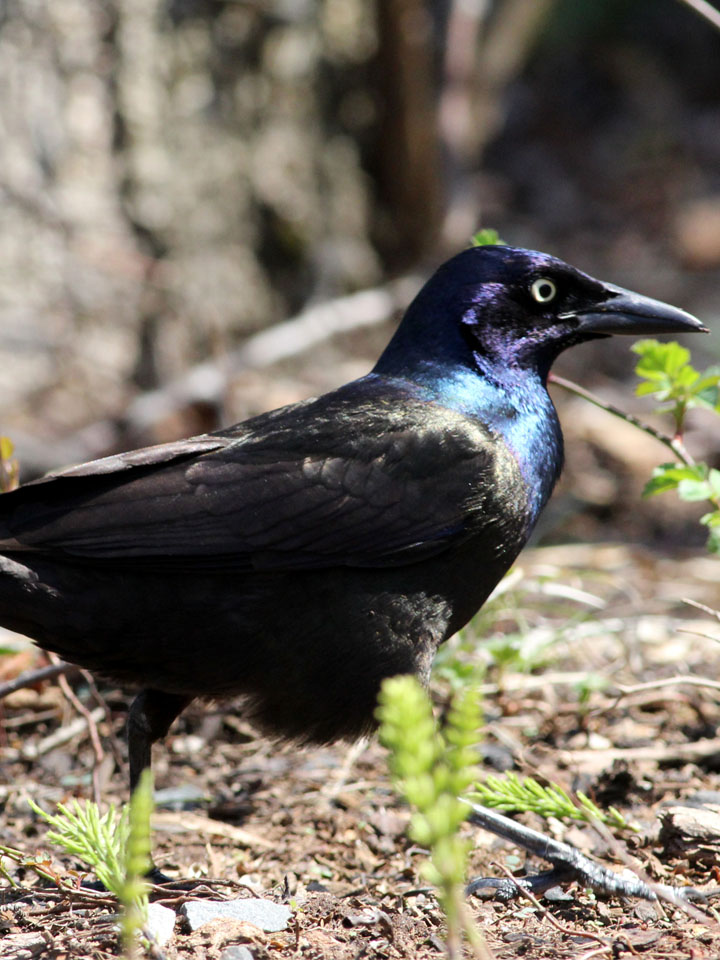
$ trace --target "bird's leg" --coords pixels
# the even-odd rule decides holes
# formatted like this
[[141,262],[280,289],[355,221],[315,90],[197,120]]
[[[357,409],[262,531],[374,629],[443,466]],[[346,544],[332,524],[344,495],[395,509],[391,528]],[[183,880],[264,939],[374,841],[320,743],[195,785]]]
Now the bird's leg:
[[168,693],[152,689],[146,689],[141,691],[133,701],[129,710],[127,723],[128,752],[130,772],[130,788],[131,794],[136,788],[143,770],[151,766],[151,750],[153,743],[165,736],[174,720],[191,701],[191,697]]
[[649,885],[638,878],[619,874],[589,859],[573,847],[525,826],[495,811],[474,803],[468,803],[472,810],[468,818],[469,822],[517,845],[552,864],[553,870],[515,881],[505,878],[476,878],[468,884],[465,892],[508,902],[521,895],[521,887],[541,894],[557,884],[575,881],[602,894],[643,899],[654,901],[660,898],[672,901],[693,901],[704,900],[717,895],[720,890],[699,891],[691,887],[677,887],[661,884]]
[[[132,703],[128,714],[127,725],[128,751],[130,774],[130,788],[131,794],[136,788],[143,770],[151,767],[151,749],[154,742],[165,736],[174,720],[191,701],[192,697],[168,693],[152,689],[147,689],[140,692]],[[146,877],[153,883],[165,883],[170,879],[153,865]]]

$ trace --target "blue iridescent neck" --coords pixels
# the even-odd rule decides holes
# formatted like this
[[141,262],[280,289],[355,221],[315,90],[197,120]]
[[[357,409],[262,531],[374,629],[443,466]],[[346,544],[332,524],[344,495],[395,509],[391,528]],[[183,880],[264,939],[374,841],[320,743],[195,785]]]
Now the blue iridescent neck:
[[472,368],[462,364],[417,358],[411,363],[406,359],[399,370],[393,360],[383,355],[370,377],[378,376],[411,384],[428,400],[478,420],[505,443],[515,457],[528,488],[528,504],[533,524],[549,497],[561,470],[563,459],[563,441],[557,414],[541,374],[530,369],[485,362],[486,358],[475,356]]

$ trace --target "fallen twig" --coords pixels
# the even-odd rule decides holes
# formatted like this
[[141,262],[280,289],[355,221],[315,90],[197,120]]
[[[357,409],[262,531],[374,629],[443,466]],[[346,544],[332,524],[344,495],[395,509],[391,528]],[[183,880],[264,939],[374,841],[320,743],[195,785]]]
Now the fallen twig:
[[[95,803],[99,805],[101,801],[101,791],[99,779],[99,769],[105,755],[101,744],[96,722],[92,714],[82,703],[71,688],[66,677],[62,673],[59,677],[59,687],[65,698],[80,715],[85,718],[91,743],[95,757],[92,774],[93,788],[93,796]],[[59,659],[55,654],[49,653],[51,660],[56,663],[60,663]],[[85,671],[80,671],[88,676]],[[104,703],[100,709],[104,709]]]
[[[59,728],[37,744],[26,744],[22,751],[23,759],[33,761],[54,749],[68,742],[80,733],[87,730],[89,721],[86,717],[81,715],[70,723]],[[90,721],[96,723],[104,716],[104,709],[97,707],[89,715]]]
[[32,687],[43,681],[68,674],[80,670],[76,665],[63,662],[59,662],[41,668],[23,673],[11,681],[0,684],[0,700],[21,689]]
[[[683,602],[709,615],[719,622],[720,622],[720,610],[714,608],[689,598],[683,598]],[[710,638],[714,640],[718,638]]]
[[677,436],[672,437],[658,430],[644,421],[604,400],[598,396],[575,383],[551,372],[548,377],[548,381],[561,387],[567,391],[586,400],[596,406],[638,428],[671,450],[680,461],[688,466],[694,466],[696,462],[684,445],[681,438]]
[[532,892],[520,883],[507,867],[497,861],[490,864],[506,875],[516,886],[520,895],[528,899],[539,912],[542,918],[547,920],[558,932],[571,937],[583,937],[597,942],[607,952],[612,951],[612,943],[606,936],[592,932],[569,927],[559,922],[548,909],[543,906]]
[[654,690],[681,685],[686,685],[709,688],[715,690],[720,690],[720,681],[689,675],[678,675],[680,676],[670,677],[631,685],[615,684],[618,694],[614,705],[624,697],[633,694],[650,690]]
[[714,738],[710,740],[702,740],[695,743],[687,743],[648,745],[629,748],[613,748],[598,750],[561,750],[558,757],[566,764],[579,771],[587,767],[594,769],[601,767],[606,770],[614,761],[624,761],[630,764],[641,761],[662,762],[680,761],[685,762],[694,762],[710,756],[716,756],[720,751],[720,739]]

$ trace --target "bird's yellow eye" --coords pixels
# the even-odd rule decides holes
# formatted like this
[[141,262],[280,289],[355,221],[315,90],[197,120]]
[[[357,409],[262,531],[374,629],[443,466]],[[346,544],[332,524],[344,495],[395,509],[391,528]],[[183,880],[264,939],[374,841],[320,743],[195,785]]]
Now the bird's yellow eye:
[[547,278],[539,278],[533,282],[530,288],[531,294],[536,301],[540,303],[546,303],[554,299],[557,292],[557,288],[554,282]]

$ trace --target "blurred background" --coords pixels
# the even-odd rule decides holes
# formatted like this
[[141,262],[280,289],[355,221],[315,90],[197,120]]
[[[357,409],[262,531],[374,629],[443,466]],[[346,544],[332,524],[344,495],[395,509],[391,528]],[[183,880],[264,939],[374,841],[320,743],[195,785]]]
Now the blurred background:
[[[46,470],[122,449],[198,433],[328,389],[368,371],[421,279],[482,226],[494,226],[508,243],[547,250],[596,275],[690,309],[720,334],[720,32],[678,0],[293,0],[3,0],[0,13],[0,429],[14,440],[25,480]],[[540,532],[546,540],[621,537],[656,543],[703,543],[694,507],[678,508],[668,497],[640,503],[638,494],[653,465],[668,459],[664,449],[626,425],[554,389],[570,449],[564,484]],[[564,357],[557,369],[620,405],[648,413],[632,396],[633,358],[626,342],[589,345]],[[697,456],[717,463],[718,444],[711,420],[698,413],[688,443]],[[699,367],[719,357],[718,336],[689,343]]]

